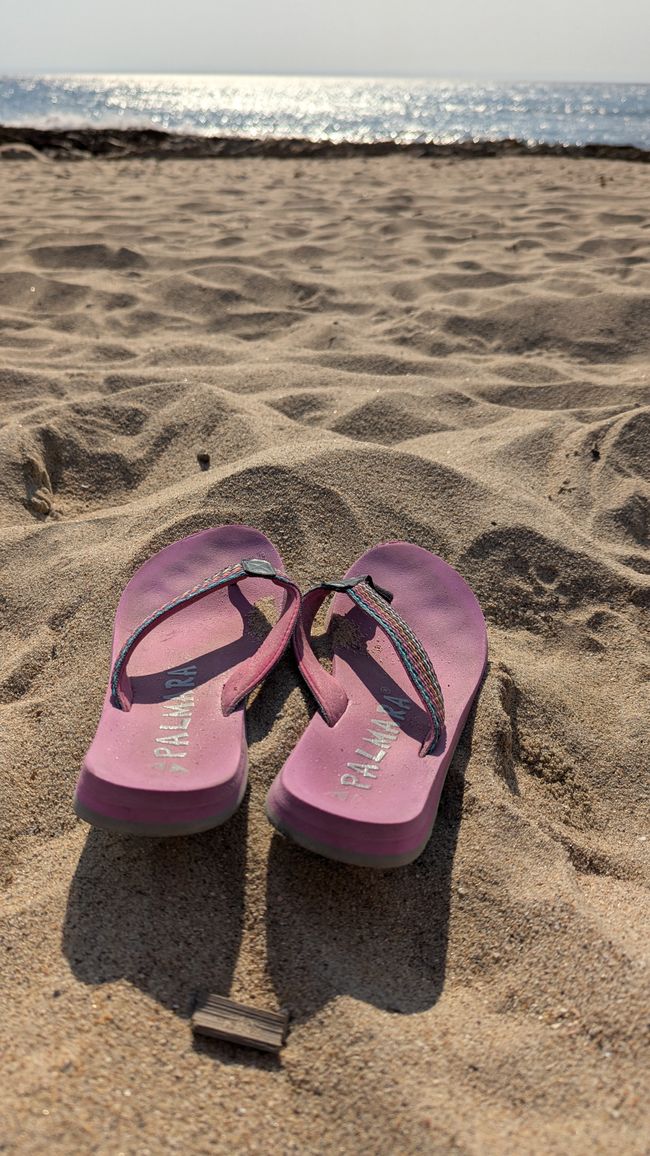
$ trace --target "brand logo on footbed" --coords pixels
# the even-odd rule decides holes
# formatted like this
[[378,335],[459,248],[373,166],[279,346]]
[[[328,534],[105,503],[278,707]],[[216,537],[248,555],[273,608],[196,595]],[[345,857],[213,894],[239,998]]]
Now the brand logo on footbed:
[[368,730],[368,734],[354,753],[363,758],[364,762],[349,761],[346,765],[347,771],[339,777],[342,786],[366,790],[370,790],[380,771],[382,762],[389,752],[400,733],[400,728],[395,720],[404,720],[411,705],[410,699],[384,694],[382,703],[377,705],[377,716],[371,720]]
[[195,704],[193,693],[198,668],[194,665],[173,669],[166,671],[165,690],[161,706],[162,718],[154,746],[155,769],[174,774],[184,774],[188,771],[181,761],[186,758],[190,741],[189,729]]

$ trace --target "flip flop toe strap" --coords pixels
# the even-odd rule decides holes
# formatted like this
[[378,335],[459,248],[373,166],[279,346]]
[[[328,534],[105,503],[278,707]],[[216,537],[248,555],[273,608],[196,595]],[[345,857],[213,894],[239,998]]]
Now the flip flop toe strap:
[[216,590],[239,582],[248,577],[263,577],[284,588],[288,595],[278,621],[252,656],[236,666],[224,685],[222,696],[222,709],[229,715],[266,676],[279,660],[285,649],[293,632],[300,607],[300,589],[290,578],[276,571],[272,564],[263,559],[246,559],[228,566],[182,593],[147,616],[126,640],[115,661],[112,671],[110,685],[112,705],[120,710],[130,711],[133,700],[132,686],[127,674],[127,664],[136,647],[156,626],[184,607],[201,599]]
[[392,595],[374,584],[370,576],[366,575],[338,582],[325,582],[311,590],[304,596],[294,635],[295,650],[302,674],[313,693],[328,724],[332,726],[341,718],[348,704],[348,695],[336,679],[323,668],[315,654],[311,642],[311,631],[314,619],[321,605],[333,591],[346,593],[351,600],[374,620],[392,644],[429,718],[430,726],[420,751],[422,756],[432,752],[439,740],[444,726],[444,698],[435,670],[424,648],[404,619],[391,606]]

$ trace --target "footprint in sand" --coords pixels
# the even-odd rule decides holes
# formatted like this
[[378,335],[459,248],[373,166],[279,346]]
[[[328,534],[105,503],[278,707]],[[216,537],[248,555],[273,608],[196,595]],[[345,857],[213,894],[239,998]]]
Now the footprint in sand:
[[47,516],[52,513],[54,500],[51,481],[43,460],[37,455],[27,455],[24,464],[24,474],[27,493],[26,504],[29,509],[36,514]]

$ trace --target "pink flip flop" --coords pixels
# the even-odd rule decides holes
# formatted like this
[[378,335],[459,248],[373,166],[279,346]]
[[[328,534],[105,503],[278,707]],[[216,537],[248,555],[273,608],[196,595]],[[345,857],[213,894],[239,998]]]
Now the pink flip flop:
[[[349,863],[385,868],[406,864],[419,857],[431,834],[446,773],[482,678],[487,658],[486,626],[479,604],[463,578],[442,559],[417,546],[396,541],[373,548],[355,563],[342,581],[325,583],[305,594],[293,641],[300,668],[323,713],[315,715],[268,792],[267,815],[275,827],[298,843],[325,856]],[[312,623],[319,608],[330,593],[335,591],[328,626],[333,658],[331,675],[319,664],[310,641]]]
[[[152,836],[189,834],[222,824],[237,809],[247,786],[247,761],[244,700],[278,662],[293,632],[300,605],[300,588],[284,574],[282,559],[262,532],[234,524],[198,533],[168,546],[143,564],[125,587],[116,612],[111,675],[97,732],[83,763],[73,804],[78,815],[95,826]],[[262,642],[264,617],[256,604],[274,605],[278,620]]]

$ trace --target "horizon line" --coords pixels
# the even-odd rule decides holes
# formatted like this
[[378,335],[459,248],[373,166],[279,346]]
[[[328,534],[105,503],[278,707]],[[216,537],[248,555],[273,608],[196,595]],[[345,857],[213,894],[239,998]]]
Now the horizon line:
[[26,69],[15,72],[5,72],[0,67],[0,80],[20,80],[24,78],[74,77],[85,78],[95,77],[168,78],[223,79],[288,80],[350,80],[418,82],[441,85],[450,83],[463,84],[523,85],[527,84],[558,85],[611,85],[650,88],[650,82],[637,80],[592,79],[522,78],[462,74],[434,75],[396,73],[314,72],[297,73],[291,72],[231,72],[177,71],[102,69],[83,71],[59,68],[39,70]]

